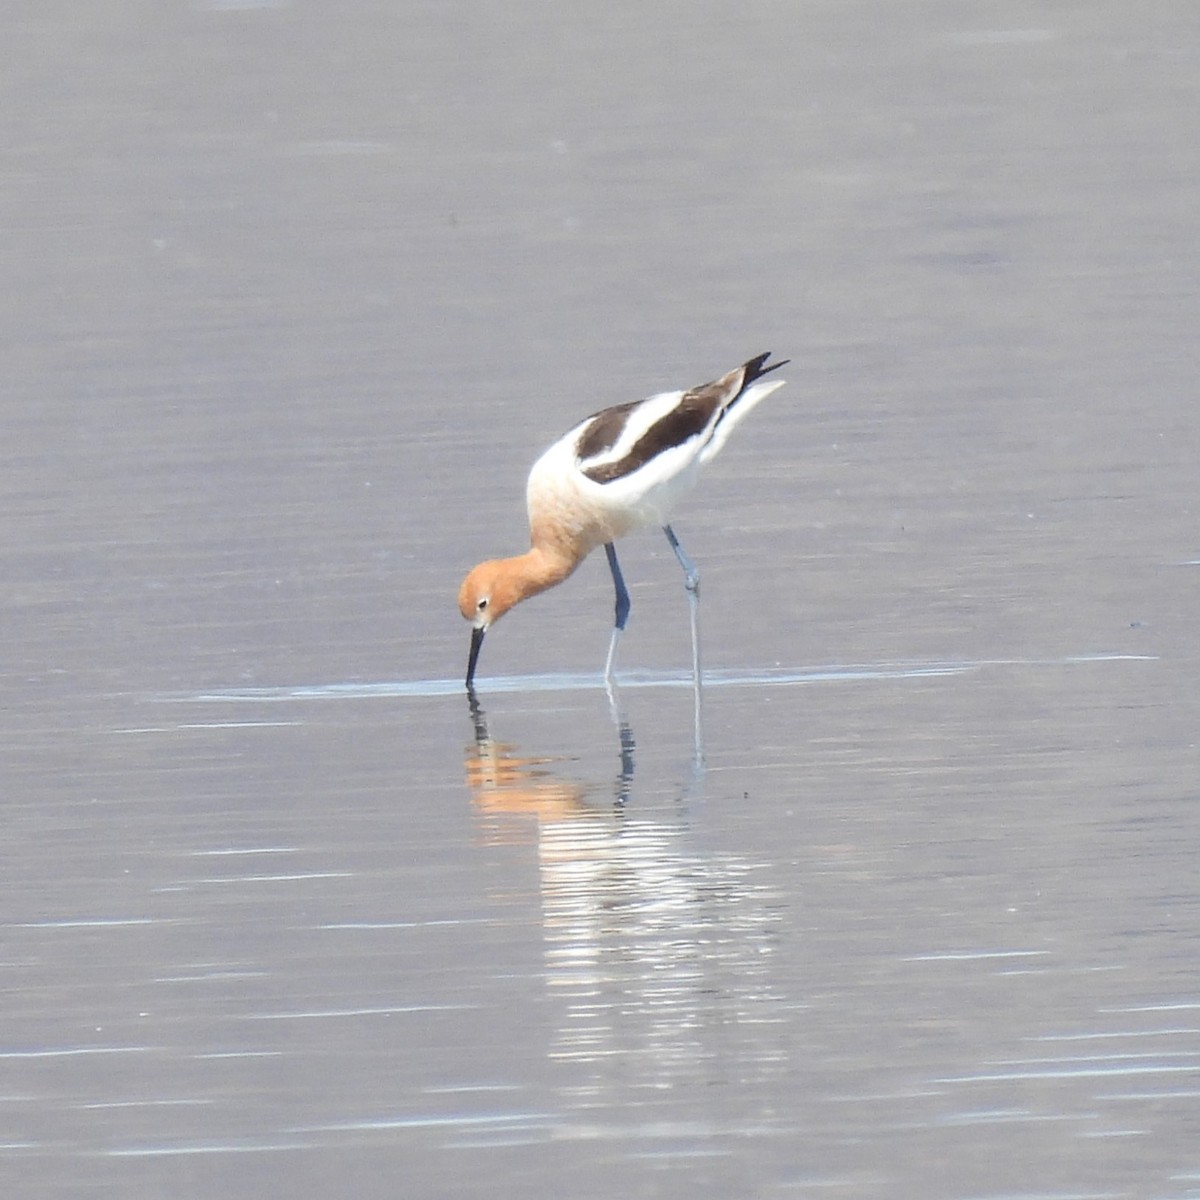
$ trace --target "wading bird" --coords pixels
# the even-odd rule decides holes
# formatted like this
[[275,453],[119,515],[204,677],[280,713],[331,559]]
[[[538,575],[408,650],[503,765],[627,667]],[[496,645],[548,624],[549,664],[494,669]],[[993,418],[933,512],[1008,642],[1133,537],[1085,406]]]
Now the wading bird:
[[465,684],[471,689],[480,652],[487,629],[516,604],[564,581],[599,544],[605,548],[616,594],[615,623],[605,666],[604,681],[611,684],[617,644],[630,612],[630,601],[613,542],[633,529],[653,524],[661,526],[683,570],[691,614],[694,678],[699,685],[698,597],[700,573],[684,551],[669,522],[674,503],[693,486],[700,468],[718,454],[733,429],[761,400],[783,385],[784,380],[759,381],[789,360],[767,365],[770,353],[760,354],[711,383],[612,407],[589,416],[549,447],[532,466],[527,485],[527,504],[531,536],[531,550],[514,557],[483,562],[468,572],[457,598],[462,616],[473,624]]

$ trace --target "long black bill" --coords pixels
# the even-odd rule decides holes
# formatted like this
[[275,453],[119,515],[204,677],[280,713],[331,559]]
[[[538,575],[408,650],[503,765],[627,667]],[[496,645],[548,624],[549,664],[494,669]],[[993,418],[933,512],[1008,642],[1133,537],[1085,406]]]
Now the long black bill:
[[472,630],[466,680],[466,685],[468,689],[472,688],[477,663],[486,631],[485,627],[476,627]]

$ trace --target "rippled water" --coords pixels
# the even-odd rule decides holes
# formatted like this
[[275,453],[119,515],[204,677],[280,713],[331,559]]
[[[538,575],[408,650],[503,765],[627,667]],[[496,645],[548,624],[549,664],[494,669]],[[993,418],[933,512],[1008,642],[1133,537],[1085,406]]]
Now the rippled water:
[[[614,6],[591,13],[350,3],[331,14],[288,1],[140,7],[108,0],[83,12],[37,7],[9,22],[1,94],[6,436],[0,442],[5,597],[0,1182],[12,1196],[502,1196],[1190,1197],[1200,1192],[1200,957],[1197,634],[1198,23],[1192,6],[898,5]],[[614,696],[600,679],[613,601],[603,561],[512,614],[487,640],[475,704],[462,689],[468,639],[452,598],[470,563],[523,544],[523,476],[539,447],[600,405],[701,381],[766,348],[791,359],[787,386],[740,429],[675,523],[702,572],[706,677],[698,731],[684,590],[662,538],[630,539],[621,556],[634,601]]]

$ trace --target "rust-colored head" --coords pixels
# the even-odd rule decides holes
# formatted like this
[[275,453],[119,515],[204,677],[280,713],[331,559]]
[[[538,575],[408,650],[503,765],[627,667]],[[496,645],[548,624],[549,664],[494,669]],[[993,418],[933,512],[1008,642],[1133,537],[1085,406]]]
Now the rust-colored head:
[[458,605],[464,619],[470,621],[473,627],[466,685],[471,686],[482,641],[489,627],[519,602],[560,582],[574,569],[578,560],[534,548],[522,555],[480,563],[469,572],[459,590]]
[[466,679],[467,688],[472,688],[475,670],[485,634],[490,626],[527,594],[522,588],[523,580],[512,559],[486,561],[479,564],[468,573],[459,590],[458,603],[461,615],[473,625]]
[[510,560],[490,560],[479,564],[468,573],[459,590],[458,605],[463,617],[478,629],[486,629],[522,598]]

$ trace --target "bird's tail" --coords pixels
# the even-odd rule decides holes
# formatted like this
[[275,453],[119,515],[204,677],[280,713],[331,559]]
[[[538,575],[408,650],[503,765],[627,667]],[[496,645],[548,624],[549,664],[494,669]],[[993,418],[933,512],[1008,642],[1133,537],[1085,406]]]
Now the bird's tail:
[[[700,463],[707,463],[721,450],[733,429],[759,402],[784,385],[785,380],[774,380],[764,383],[757,382],[765,375],[787,364],[787,359],[766,366],[771,352],[766,352],[751,359],[715,385],[732,385],[736,388],[724,404],[713,428],[712,436],[700,455]],[[740,371],[741,380],[736,379]]]
[[[759,378],[788,364],[791,360],[783,360],[766,366],[772,352],[767,351],[750,359],[742,367],[743,377],[739,394],[743,392]],[[737,397],[731,403],[735,403]]]

